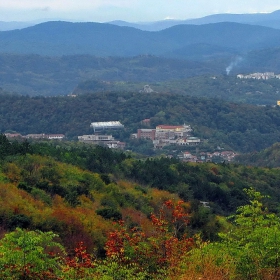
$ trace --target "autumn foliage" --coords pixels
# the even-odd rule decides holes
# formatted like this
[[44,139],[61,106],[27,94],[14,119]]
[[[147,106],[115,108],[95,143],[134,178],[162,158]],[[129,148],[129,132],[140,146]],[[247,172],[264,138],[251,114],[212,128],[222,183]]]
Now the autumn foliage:
[[[72,158],[71,165],[59,162],[50,156],[42,156],[43,148],[57,156],[64,151],[67,159],[74,148],[64,150],[49,146],[38,145],[41,154],[11,153],[7,155],[7,149],[2,149],[2,157],[0,163],[0,279],[61,279],[65,280],[114,279],[146,280],[151,279],[180,279],[239,280],[243,279],[272,280],[280,279],[279,257],[280,223],[275,203],[274,213],[263,206],[262,199],[267,207],[267,198],[249,188],[243,193],[236,188],[243,188],[243,177],[237,179],[232,172],[238,172],[247,178],[252,173],[256,178],[260,174],[276,186],[280,175],[277,170],[261,170],[223,165],[173,164],[168,167],[164,159],[145,162],[127,158],[125,165],[116,167],[119,175],[109,168],[114,154],[100,148],[91,155],[90,166],[102,174],[94,173],[74,165],[82,162],[85,156],[78,149],[76,156]],[[178,190],[178,194],[161,189],[149,187],[154,176],[147,178],[148,170],[151,169],[161,174],[169,174],[165,184],[174,175],[174,183],[169,189]],[[217,208],[216,200],[221,205],[234,206],[238,201],[228,199],[232,193],[241,197],[250,196],[250,204],[237,208],[237,214],[228,220],[222,216],[222,208]],[[211,199],[208,207],[201,206],[200,199],[190,200],[195,197],[199,198],[204,191]],[[136,172],[145,176],[149,185],[141,184],[136,176]],[[132,182],[119,177],[123,173],[134,174]],[[109,169],[103,169],[105,158]],[[185,178],[183,184],[175,178]],[[258,185],[264,184],[259,180]]]
[[94,260],[92,256],[88,253],[87,254],[86,248],[83,242],[79,242],[76,247],[74,251],[74,256],[70,256],[66,257],[65,261],[65,265],[63,269],[64,274],[66,275],[70,275],[72,278],[77,279],[82,279],[91,273],[93,272],[88,269],[95,267]]
[[188,215],[183,206],[183,201],[175,202],[171,200],[164,201],[164,203],[158,215],[152,214],[150,215],[151,225],[150,233],[143,232],[140,227],[127,228],[123,221],[119,222],[116,229],[109,233],[107,241],[105,246],[107,257],[117,260],[120,264],[129,263],[137,263],[140,270],[143,269],[147,270],[151,273],[158,273],[160,270],[169,268],[170,272],[178,269],[178,265],[185,253],[189,251],[193,245],[193,239],[188,237],[187,238],[186,228],[189,222]]

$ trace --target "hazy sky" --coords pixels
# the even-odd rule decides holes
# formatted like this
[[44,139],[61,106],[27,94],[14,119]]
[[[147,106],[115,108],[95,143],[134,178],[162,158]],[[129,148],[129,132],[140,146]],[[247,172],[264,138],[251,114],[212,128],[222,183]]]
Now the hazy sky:
[[244,13],[271,12],[280,9],[280,0],[0,0],[0,21],[26,21],[42,19],[58,19],[80,21],[89,21],[104,22],[114,20],[122,20],[134,22],[143,21],[153,21],[166,19],[170,18],[175,19],[185,19],[201,17],[206,15],[220,13]]

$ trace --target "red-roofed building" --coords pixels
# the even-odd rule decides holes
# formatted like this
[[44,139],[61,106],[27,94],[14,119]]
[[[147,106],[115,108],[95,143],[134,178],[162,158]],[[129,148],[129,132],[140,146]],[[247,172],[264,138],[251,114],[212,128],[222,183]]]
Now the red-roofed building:
[[4,133],[4,135],[8,138],[22,138],[22,135],[18,133]]
[[184,126],[181,125],[179,126],[163,125],[159,125],[155,128],[157,129],[160,130],[158,129],[163,130],[168,130],[179,131],[184,129]]
[[158,125],[156,128],[156,139],[174,139],[175,137],[179,137],[179,138],[188,136],[189,132],[192,131],[191,127],[188,125],[179,125],[175,126],[171,125]]
[[187,151],[183,153],[183,158],[192,158],[192,154],[189,152]]
[[150,121],[152,120],[149,119],[145,119],[140,122],[144,125],[150,125]]

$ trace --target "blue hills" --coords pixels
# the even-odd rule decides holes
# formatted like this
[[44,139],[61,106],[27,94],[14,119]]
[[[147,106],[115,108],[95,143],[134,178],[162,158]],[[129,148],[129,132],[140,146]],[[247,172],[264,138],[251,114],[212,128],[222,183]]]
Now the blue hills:
[[[208,46],[211,51],[216,48],[232,54],[267,48],[279,47],[280,43],[280,30],[266,27],[245,24],[225,22],[200,25],[179,25],[168,28],[164,30],[153,32],[140,30],[135,28],[104,23],[74,23],[68,22],[56,21],[54,22],[48,22],[18,30],[6,31],[0,32],[0,53],[34,54],[54,56],[84,54],[88,54],[96,56],[134,56],[144,54],[163,56],[177,53],[192,46],[201,45]],[[183,52],[183,56],[187,58],[188,54]],[[204,47],[205,54],[207,54],[207,47]]]

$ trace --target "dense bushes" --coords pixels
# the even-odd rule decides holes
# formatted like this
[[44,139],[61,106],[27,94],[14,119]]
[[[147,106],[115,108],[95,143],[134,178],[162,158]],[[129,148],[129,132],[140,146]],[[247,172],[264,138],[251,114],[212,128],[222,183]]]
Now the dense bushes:
[[151,222],[148,233],[139,227],[126,227],[123,221],[119,222],[112,231],[108,233],[105,246],[106,252],[106,258],[101,260],[88,253],[83,242],[78,242],[74,252],[67,255],[63,246],[56,240],[57,236],[51,232],[29,231],[18,229],[5,235],[0,241],[0,277],[8,279],[95,279],[193,279],[230,280],[252,279],[259,280],[279,280],[280,272],[279,260],[280,224],[279,217],[266,211],[262,203],[263,196],[251,188],[247,192],[251,203],[238,208],[236,214],[228,219],[227,229],[220,233],[220,240],[212,243],[202,241],[198,236],[188,237],[189,212],[186,205],[181,201],[166,200],[158,214],[151,214],[150,218]]

